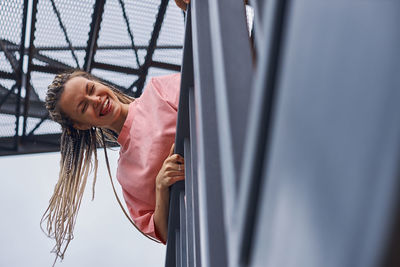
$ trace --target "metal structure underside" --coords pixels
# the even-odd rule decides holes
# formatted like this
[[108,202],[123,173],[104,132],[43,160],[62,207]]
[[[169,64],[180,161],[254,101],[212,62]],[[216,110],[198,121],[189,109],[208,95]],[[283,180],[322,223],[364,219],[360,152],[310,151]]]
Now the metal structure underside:
[[20,0],[12,1],[6,0],[0,3],[0,156],[8,155],[55,151],[59,149],[60,126],[50,120],[44,105],[45,93],[55,74],[72,69],[81,69],[91,73],[128,94],[136,97],[140,95],[146,82],[149,77],[180,71],[184,25],[184,14],[173,1],[163,0],[140,1],[112,0],[87,0],[83,1],[63,0]]
[[249,36],[243,1],[221,0],[192,0],[187,16],[175,150],[185,157],[185,180],[171,187],[166,267],[222,267],[400,267],[400,193],[399,165],[400,157],[400,126],[399,122],[400,76],[399,51],[400,41],[400,1],[378,1],[248,0],[254,11],[254,22],[251,41]]

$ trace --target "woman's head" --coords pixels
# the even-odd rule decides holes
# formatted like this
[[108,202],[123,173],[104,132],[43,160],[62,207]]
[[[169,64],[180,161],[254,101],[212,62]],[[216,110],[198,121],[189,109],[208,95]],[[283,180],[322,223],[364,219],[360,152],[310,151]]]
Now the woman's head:
[[75,72],[61,74],[56,76],[53,82],[48,88],[46,99],[46,106],[53,120],[60,123],[64,127],[72,127],[79,130],[87,130],[93,127],[98,127],[107,128],[116,132],[119,132],[125,120],[128,110],[128,105],[133,99],[117,90],[111,86],[102,82],[93,76],[83,71],[73,71]]
[[58,257],[63,258],[66,249],[73,236],[73,231],[77,215],[89,173],[94,169],[93,188],[93,198],[94,196],[94,189],[97,173],[97,156],[96,149],[100,146],[105,146],[102,136],[103,132],[108,141],[115,141],[116,137],[114,126],[122,110],[122,106],[131,103],[133,99],[87,73],[81,70],[57,75],[49,86],[46,98],[46,107],[52,119],[61,125],[60,150],[61,154],[59,178],[47,209],[41,221],[46,224],[45,228],[48,235],[56,240],[54,251]]

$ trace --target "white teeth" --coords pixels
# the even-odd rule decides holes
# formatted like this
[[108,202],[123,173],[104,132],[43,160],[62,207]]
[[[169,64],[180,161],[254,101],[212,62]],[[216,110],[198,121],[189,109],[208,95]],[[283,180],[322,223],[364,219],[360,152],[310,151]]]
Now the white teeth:
[[109,102],[109,99],[108,99],[104,102],[103,106],[103,110],[106,108]]

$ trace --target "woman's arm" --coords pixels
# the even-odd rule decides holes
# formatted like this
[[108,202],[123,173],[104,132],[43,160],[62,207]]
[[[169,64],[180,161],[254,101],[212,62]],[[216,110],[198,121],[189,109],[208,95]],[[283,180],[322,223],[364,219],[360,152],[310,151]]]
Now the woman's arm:
[[173,154],[174,150],[174,145],[172,145],[169,156],[167,158],[164,162],[157,176],[156,181],[156,204],[154,213],[154,217],[155,230],[158,237],[165,243],[167,239],[168,223],[167,221],[169,209],[169,187],[176,182],[184,179],[184,161],[183,157],[177,154]]

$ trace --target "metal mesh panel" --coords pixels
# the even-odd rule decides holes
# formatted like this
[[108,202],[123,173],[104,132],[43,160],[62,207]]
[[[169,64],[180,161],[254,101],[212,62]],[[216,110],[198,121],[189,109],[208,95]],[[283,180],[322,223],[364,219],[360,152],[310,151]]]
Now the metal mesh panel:
[[[125,7],[125,11],[129,21],[130,28],[134,37],[135,45],[144,46],[148,45],[148,44],[154,24],[160,1],[141,1],[137,0],[133,1],[127,1],[123,1]],[[118,0],[110,0],[106,2],[100,35],[98,42],[99,46],[111,45],[115,44],[122,45],[126,45],[130,46],[131,42],[129,38],[125,20],[124,20],[121,6]]]
[[[83,67],[84,53],[81,51],[86,47],[93,10],[94,0],[76,1],[54,1],[54,7],[50,0],[40,0],[37,7],[37,17],[34,44],[38,51],[52,58],[67,64],[73,67]],[[67,37],[75,49],[80,48],[81,52],[76,55],[80,66],[77,66],[70,50],[69,51]],[[52,49],[60,49],[60,51],[47,51]],[[66,33],[62,30],[61,23]],[[57,16],[58,11],[59,17]]]
[[14,136],[15,126],[16,119],[15,116],[11,115],[4,114],[0,114],[0,136],[5,137],[10,137]]
[[[150,39],[158,8],[160,1],[123,1],[123,8],[118,0],[112,0],[106,2],[101,28],[99,35],[98,44],[99,47],[95,57],[95,61],[113,64],[117,61],[117,65],[135,68],[139,67],[137,63],[136,56],[132,47],[132,41],[130,38],[127,25],[127,21],[124,18],[124,10],[127,18],[135,46],[140,47],[138,50],[138,60],[141,65],[144,61],[145,54]],[[114,49],[104,50],[101,49],[107,46],[122,46],[127,48],[123,50]]]
[[[42,119],[47,117],[47,112],[44,106],[43,102],[46,95],[47,87],[51,82],[55,75],[46,73],[38,72],[32,72],[31,75],[32,86],[34,87],[38,97],[39,101],[30,100],[29,118],[27,119],[27,123],[26,128],[27,134],[31,132],[37,125]],[[61,131],[59,125],[49,120],[45,120],[47,121],[42,122],[39,127],[35,130],[35,134],[45,134],[60,133]]]
[[[15,85],[15,81],[10,80],[0,79],[0,96],[1,110],[0,108],[1,113],[8,114],[15,114],[16,106],[16,93],[15,95],[16,90],[14,89]],[[13,132],[8,133],[7,136],[15,134],[14,130],[11,131]]]
[[[0,114],[0,137],[11,137],[15,135],[16,123],[16,118],[14,114],[16,107],[15,105],[16,99],[15,95],[11,94],[6,99],[1,106],[1,112],[4,114]],[[0,100],[5,100],[6,95],[9,91],[15,84],[15,82],[11,80],[0,80]],[[7,144],[7,147],[12,145],[12,141],[11,144]]]
[[31,133],[34,129],[34,133],[35,135],[46,134],[54,134],[61,133],[61,126],[57,123],[54,122],[50,120],[46,120],[42,121],[43,120],[39,118],[35,118],[29,117],[31,118],[28,118],[26,127],[27,135]]
[[146,85],[152,77],[162,76],[172,74],[177,72],[175,71],[168,70],[157,68],[150,68],[149,71],[146,81]]
[[11,73],[13,72],[12,63],[11,65],[10,59],[14,64],[18,64],[19,57],[19,51],[21,40],[23,4],[22,0],[18,1],[0,1],[0,57],[0,71]]
[[[169,5],[166,14],[160,33],[157,44],[158,47],[167,47],[165,46],[176,47],[183,45],[184,31],[184,19],[182,11],[175,5]],[[153,56],[153,60],[173,64],[180,65],[182,58],[182,49],[179,48],[175,49],[167,49],[159,48],[161,49],[156,49]]]
[[[0,113],[15,118],[5,120],[0,131],[0,155],[19,153],[27,153],[46,150],[52,151],[56,148],[39,148],[38,142],[52,143],[56,144],[61,129],[58,125],[48,120],[48,114],[43,104],[47,88],[53,79],[55,74],[73,68],[85,69],[104,80],[131,94],[140,95],[144,82],[151,76],[169,74],[179,69],[183,36],[183,14],[175,5],[174,1],[156,0],[147,1],[107,0],[85,0],[81,1],[65,0],[26,0],[33,15],[26,18],[26,33],[24,29],[24,0],[17,1],[0,1]],[[24,60],[27,65],[22,74],[16,76],[20,68],[20,45],[23,34],[27,39]],[[11,141],[16,152],[3,152],[4,144]],[[18,92],[19,84],[22,84],[20,104],[17,112]],[[20,132],[16,135],[17,113],[20,119],[18,125]],[[29,40],[31,33],[33,38]]]
[[[74,59],[69,50],[65,51],[60,50],[62,51],[46,50],[42,50],[41,52],[40,50],[40,55],[43,55],[51,59],[54,59],[61,62],[61,63],[65,64],[74,68],[76,67],[76,63]],[[78,60],[79,64],[79,66],[83,66],[83,62],[85,55],[85,51],[83,50],[74,50],[74,52]],[[45,62],[46,66],[48,63],[46,64]]]
[[[0,137],[4,137],[6,138],[15,136],[16,122],[16,118],[14,115],[16,108],[16,96],[15,91],[16,80],[12,80],[12,75],[16,78],[16,74],[19,68],[21,38],[22,34],[23,10],[23,0],[18,1],[0,1],[0,72],[2,72],[0,75],[0,112],[4,114],[0,114]],[[13,143],[11,139],[6,143],[1,145],[1,147],[9,148],[13,147]]]
[[23,5],[23,1],[13,0],[15,1],[0,1],[0,21],[1,25],[0,30],[0,36],[2,40],[6,40],[15,44],[19,45],[21,41],[22,21]]
[[[134,52],[129,45],[129,48],[121,49],[101,49],[101,47],[97,50],[95,59],[98,62],[110,64],[118,66],[123,66],[136,69],[138,68]],[[146,54],[145,50],[142,49],[138,51],[139,58],[139,62],[143,62]]]
[[137,77],[136,75],[132,75],[104,70],[98,69],[94,69],[92,72],[95,76],[104,78],[106,80],[114,84],[118,85],[122,87],[129,87],[131,84]]
[[12,68],[10,63],[8,61],[6,57],[4,52],[1,51],[0,54],[0,71],[3,71],[11,73],[12,72]]
[[158,49],[154,51],[153,60],[156,61],[168,63],[173,64],[180,65],[182,60],[182,53],[181,49]]
[[47,66],[47,63],[42,61],[35,58],[34,59],[33,57],[32,62],[34,65],[43,66]]
[[45,98],[48,85],[51,83],[54,77],[54,75],[53,74],[38,72],[32,72],[31,75],[32,86],[37,90],[35,90],[37,94],[37,95],[42,102],[43,102]]
[[184,21],[183,12],[174,4],[169,4],[166,13],[165,18],[163,22],[163,26],[160,33],[157,44],[160,45],[182,45],[184,37]]
[[15,81],[6,79],[0,79],[0,87],[11,88],[14,84],[15,86]]

